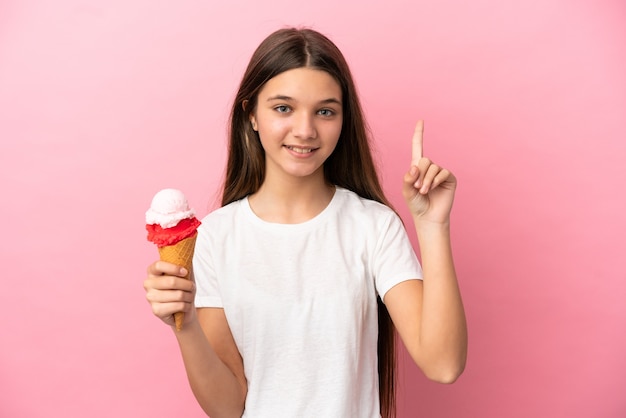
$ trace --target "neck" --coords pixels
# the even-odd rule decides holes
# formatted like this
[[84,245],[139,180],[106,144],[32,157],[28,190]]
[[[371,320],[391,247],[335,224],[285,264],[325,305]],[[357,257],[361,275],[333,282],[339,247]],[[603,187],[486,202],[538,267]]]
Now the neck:
[[323,173],[320,175],[303,178],[277,178],[267,177],[257,192],[249,197],[250,206],[257,216],[269,222],[290,224],[301,223],[311,219],[323,211],[331,201],[335,190],[334,186],[327,184],[323,177]]

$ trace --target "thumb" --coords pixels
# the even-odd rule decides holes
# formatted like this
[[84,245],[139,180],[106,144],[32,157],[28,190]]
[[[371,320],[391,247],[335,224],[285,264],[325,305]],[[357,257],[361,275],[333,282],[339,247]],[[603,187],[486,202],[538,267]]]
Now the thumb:
[[405,199],[409,199],[414,197],[418,190],[415,188],[415,183],[419,177],[419,170],[416,166],[412,165],[408,172],[404,175],[403,182],[403,187],[402,192]]

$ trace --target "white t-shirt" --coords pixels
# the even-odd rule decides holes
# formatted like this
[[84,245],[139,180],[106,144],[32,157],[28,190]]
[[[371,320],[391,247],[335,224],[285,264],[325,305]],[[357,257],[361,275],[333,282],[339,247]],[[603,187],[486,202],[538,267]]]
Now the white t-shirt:
[[400,282],[422,277],[421,268],[399,217],[388,207],[338,187],[329,205],[316,217],[301,224],[279,224],[266,222],[256,216],[245,198],[214,211],[202,220],[197,240],[194,261],[194,274],[197,285],[196,307],[222,307],[243,361],[248,387],[244,416],[252,418],[338,417],[379,418],[377,347],[377,295],[383,297],[388,290]]

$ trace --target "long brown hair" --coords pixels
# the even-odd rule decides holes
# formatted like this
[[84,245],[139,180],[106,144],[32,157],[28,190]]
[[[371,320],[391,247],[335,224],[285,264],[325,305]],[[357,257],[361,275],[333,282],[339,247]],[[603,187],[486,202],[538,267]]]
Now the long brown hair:
[[[233,105],[230,120],[228,158],[222,200],[222,206],[254,193],[260,188],[265,176],[265,153],[250,122],[250,114],[255,109],[259,92],[267,81],[287,70],[305,67],[321,70],[330,74],[339,84],[342,90],[343,116],[342,130],[336,148],[324,163],[325,180],[329,183],[353,191],[361,197],[377,201],[391,207],[382,190],[370,149],[370,137],[352,77],[345,59],[335,44],[322,34],[310,29],[287,28],[278,30],[267,37],[254,52],[243,77]],[[395,418],[395,373],[396,367],[395,330],[387,309],[378,297],[378,361],[381,414],[384,418]]]

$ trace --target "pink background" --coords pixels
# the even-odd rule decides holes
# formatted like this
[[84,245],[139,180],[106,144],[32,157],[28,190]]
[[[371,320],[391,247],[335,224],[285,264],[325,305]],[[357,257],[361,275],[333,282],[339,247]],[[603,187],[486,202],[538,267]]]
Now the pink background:
[[249,55],[266,34],[284,25],[310,25],[327,34],[341,47],[352,66],[377,144],[386,190],[405,217],[398,186],[409,161],[410,138],[416,118],[426,119],[426,154],[454,171],[461,180],[453,217],[456,260],[470,328],[469,361],[464,375],[451,387],[427,382],[403,353],[399,417],[626,417],[626,283],[624,174],[626,103],[626,4],[622,0],[438,1],[261,1],[236,2],[142,0],[97,2],[4,0],[0,5],[0,163],[2,238],[0,381],[0,417],[202,417],[189,390],[173,336],[149,311],[142,286],[146,265],[156,258],[156,249],[146,241],[142,218],[153,193],[164,187],[181,187],[202,216],[215,206],[224,162],[225,127],[228,109]]

